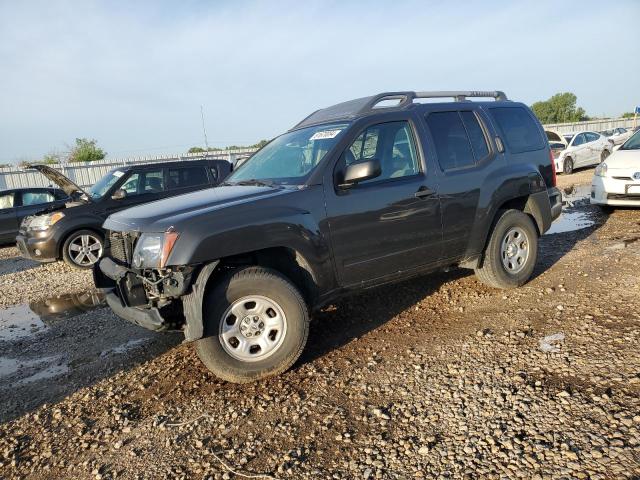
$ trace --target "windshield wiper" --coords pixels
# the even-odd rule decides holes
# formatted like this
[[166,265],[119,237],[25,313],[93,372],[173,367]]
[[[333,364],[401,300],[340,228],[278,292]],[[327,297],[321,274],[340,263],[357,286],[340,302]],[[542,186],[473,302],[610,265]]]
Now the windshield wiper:
[[274,182],[269,180],[247,179],[248,180],[243,180],[236,182],[225,182],[221,185],[232,186],[264,186],[271,187],[276,186]]

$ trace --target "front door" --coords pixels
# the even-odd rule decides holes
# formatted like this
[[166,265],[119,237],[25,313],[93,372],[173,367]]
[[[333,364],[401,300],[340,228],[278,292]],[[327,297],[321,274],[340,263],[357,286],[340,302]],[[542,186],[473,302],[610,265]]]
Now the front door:
[[[106,213],[105,217],[114,212],[137,205],[157,200],[164,197],[167,193],[163,168],[159,168],[149,170],[137,171],[129,175],[118,188],[126,191],[126,197],[116,200],[110,197],[105,200],[105,207]],[[113,195],[112,191],[109,195]]]
[[579,133],[573,140],[572,147],[574,147],[572,154],[574,161],[574,168],[581,167],[588,164],[590,160],[591,154],[590,148],[588,147],[586,137],[584,133]]
[[[442,233],[439,201],[435,189],[435,182],[431,172],[426,172],[417,146],[415,129],[410,121],[406,120],[370,125],[360,132],[340,157],[331,176],[327,176],[326,195],[326,204],[331,240],[337,272],[342,286],[354,285],[437,262],[441,259]],[[375,158],[380,161],[382,173],[379,177],[361,183],[345,190],[338,188],[346,166],[356,162]]]
[[15,192],[4,192],[0,194],[0,243],[12,242],[15,238],[18,228],[17,217],[14,204],[15,200]]

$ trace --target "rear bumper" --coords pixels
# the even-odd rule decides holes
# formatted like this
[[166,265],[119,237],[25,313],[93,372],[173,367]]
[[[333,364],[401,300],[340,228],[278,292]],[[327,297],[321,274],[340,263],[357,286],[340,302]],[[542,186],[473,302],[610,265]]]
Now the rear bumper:
[[552,222],[557,219],[560,215],[562,210],[562,195],[559,189],[555,187],[551,187],[548,191],[549,198],[551,210],[551,220]]

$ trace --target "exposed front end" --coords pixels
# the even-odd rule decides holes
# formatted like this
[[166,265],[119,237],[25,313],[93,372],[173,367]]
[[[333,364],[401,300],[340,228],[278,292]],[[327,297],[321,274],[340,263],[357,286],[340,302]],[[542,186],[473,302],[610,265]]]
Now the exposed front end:
[[170,241],[170,232],[159,234],[143,234],[136,232],[114,231],[107,231],[105,255],[93,268],[95,287],[107,290],[106,295],[107,302],[117,315],[140,326],[156,331],[171,330],[182,330],[185,323],[182,298],[190,288],[195,268],[188,266],[175,266],[167,267],[161,262],[168,249],[166,241]]

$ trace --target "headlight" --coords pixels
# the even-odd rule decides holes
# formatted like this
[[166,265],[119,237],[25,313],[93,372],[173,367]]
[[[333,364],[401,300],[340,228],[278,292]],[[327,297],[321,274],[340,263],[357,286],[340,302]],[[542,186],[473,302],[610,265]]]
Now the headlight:
[[62,212],[55,212],[47,214],[30,217],[28,224],[28,229],[36,231],[44,231],[48,229],[64,217],[66,215]]
[[595,176],[606,177],[608,167],[606,163],[602,163],[597,166],[595,170]]
[[171,231],[163,233],[143,233],[138,240],[133,255],[133,267],[138,269],[147,268],[163,268],[166,264],[168,258],[179,235],[177,232]]

